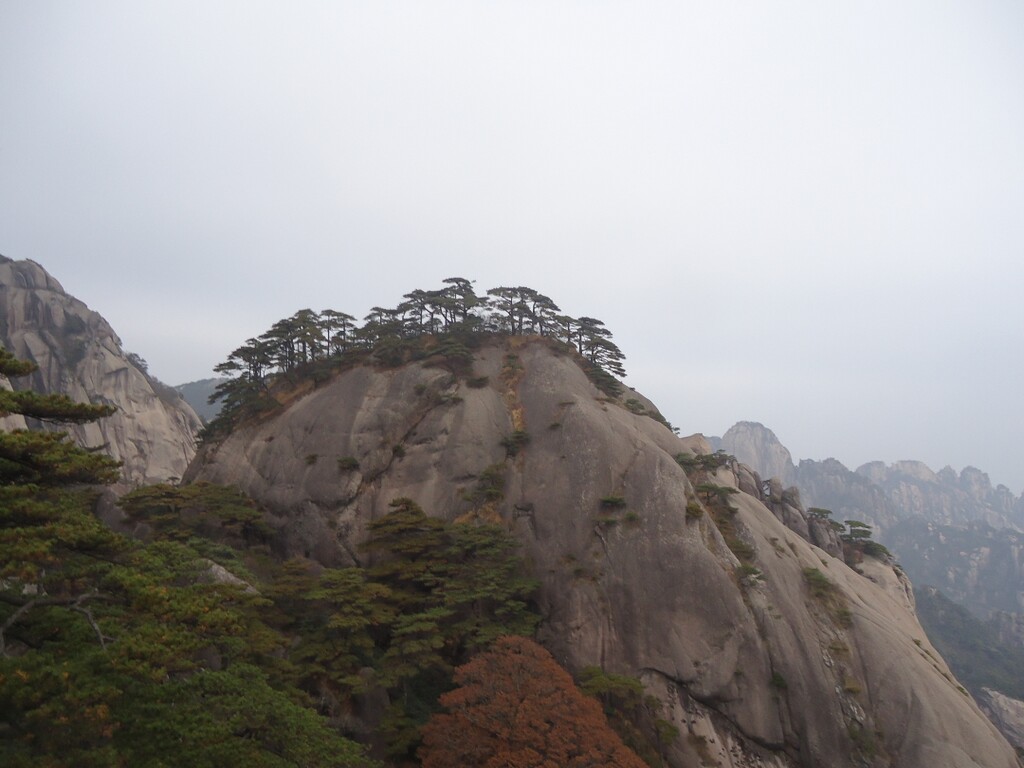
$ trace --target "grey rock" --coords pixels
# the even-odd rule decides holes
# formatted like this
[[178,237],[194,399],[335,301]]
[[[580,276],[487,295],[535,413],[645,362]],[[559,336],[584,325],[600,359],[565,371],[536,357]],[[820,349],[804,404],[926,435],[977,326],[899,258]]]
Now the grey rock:
[[[346,371],[272,417],[239,428],[219,443],[203,447],[187,478],[235,484],[267,507],[286,550],[328,563],[366,563],[359,547],[369,522],[384,515],[392,498],[411,497],[429,513],[452,520],[500,520],[515,533],[542,584],[539,596],[543,643],[571,671],[592,664],[643,679],[682,734],[669,757],[671,766],[697,765],[707,754],[721,766],[902,766],[1011,768],[1018,764],[1012,750],[970,698],[962,694],[918,624],[906,597],[906,580],[890,567],[872,560],[864,577],[798,535],[778,518],[801,514],[799,500],[781,488],[769,494],[782,511],[767,508],[748,468],[723,466],[708,480],[743,490],[732,497],[731,533],[750,549],[759,576],[746,575],[711,513],[688,518],[685,505],[696,496],[691,481],[673,457],[682,452],[709,453],[713,448],[700,436],[679,439],[668,428],[597,391],[570,357],[556,353],[541,340],[513,339],[478,352],[473,375],[489,377],[486,388],[467,388],[444,370],[416,365],[385,371],[362,367]],[[487,466],[505,469],[504,497],[489,503],[472,502],[472,491]],[[529,444],[508,460],[500,441],[515,430],[529,433]],[[812,596],[805,573],[816,569],[831,585],[825,599]],[[600,499],[611,494],[626,499],[616,524],[609,523]],[[340,471],[338,458],[356,457],[360,468]],[[520,369],[505,367],[508,354],[516,356]]]
[[[64,394],[77,401],[116,405],[116,414],[91,424],[63,427],[83,447],[100,448],[122,462],[124,486],[180,479],[196,451],[196,434],[201,425],[195,413],[176,392],[145,374],[141,361],[126,354],[116,333],[100,315],[64,291],[60,283],[35,262],[6,260],[0,263],[0,342],[17,357],[35,362],[39,369],[33,374],[2,385]],[[4,421],[4,428],[26,427],[50,430],[55,427],[36,422],[27,425],[21,417]]]
[[996,725],[1012,746],[1019,749],[1024,749],[1024,702],[1012,698],[992,689],[984,688],[979,699],[979,704],[983,710]]
[[795,467],[790,453],[771,430],[756,422],[745,421],[736,423],[725,433],[719,441],[713,441],[714,445],[737,457],[739,461],[750,466],[764,478],[777,478],[782,484],[793,484]]

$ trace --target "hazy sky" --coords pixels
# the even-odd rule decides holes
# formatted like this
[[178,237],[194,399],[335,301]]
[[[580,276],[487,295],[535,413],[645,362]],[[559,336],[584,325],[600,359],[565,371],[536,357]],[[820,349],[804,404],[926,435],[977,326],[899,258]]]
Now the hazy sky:
[[834,456],[853,468],[870,459],[920,458],[932,467],[976,465],[1019,494],[1024,488],[1024,307],[1024,4],[1014,1],[741,3],[543,2],[193,2],[0,0],[0,254],[39,262],[114,327],[168,384],[206,377],[234,348],[302,307],[338,309],[362,317],[372,305],[395,306],[403,294],[456,275],[476,280],[478,288],[524,284],[549,295],[569,314],[601,317],[627,356],[628,383],[653,399],[682,433],[720,434],[738,419],[768,424],[799,459]]

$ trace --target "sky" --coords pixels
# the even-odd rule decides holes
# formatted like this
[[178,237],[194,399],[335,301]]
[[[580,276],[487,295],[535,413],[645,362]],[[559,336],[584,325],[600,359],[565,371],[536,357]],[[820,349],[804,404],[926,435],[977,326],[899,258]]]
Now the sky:
[[653,400],[680,432],[720,435],[737,420],[757,420],[772,428],[797,459],[835,457],[851,468],[870,460],[920,459],[933,468],[977,466],[1018,494],[1024,491],[1024,410],[1020,404],[1024,354],[1024,4],[1016,2],[559,2],[390,2],[196,2],[0,0],[0,255],[36,261],[109,322],[158,377],[171,385],[206,377],[234,349],[300,308],[334,309],[362,317],[373,305],[396,306],[404,293],[459,275],[476,281],[477,289],[523,284],[548,295],[569,315],[601,318],[626,356],[627,383]]

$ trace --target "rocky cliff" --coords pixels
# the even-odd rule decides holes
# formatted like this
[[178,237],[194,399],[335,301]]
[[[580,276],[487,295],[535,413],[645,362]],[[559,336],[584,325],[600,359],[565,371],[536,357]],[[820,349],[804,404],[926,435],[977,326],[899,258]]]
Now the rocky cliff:
[[[120,340],[106,321],[80,301],[66,293],[58,281],[33,261],[14,261],[0,256],[0,342],[17,357],[34,362],[39,368],[33,375],[1,384],[50,393],[63,393],[77,401],[109,404],[118,407],[114,415],[95,423],[66,428],[76,441],[87,447],[101,447],[123,463],[123,478],[129,486],[181,477],[194,454],[200,421],[194,412],[175,391],[148,376],[140,360],[124,352]],[[5,419],[6,428],[27,426],[20,418]],[[53,428],[37,422],[27,425],[32,428]]]
[[1014,747],[1019,750],[1024,749],[1024,702],[1006,696],[995,690],[986,688],[979,697],[979,703],[983,710],[996,725]]
[[322,384],[289,394],[279,409],[202,448],[186,477],[237,485],[264,504],[278,530],[281,553],[312,556],[326,563],[366,563],[359,547],[369,522],[382,516],[393,498],[410,496],[432,514],[453,520],[500,519],[516,534],[542,585],[543,643],[572,671],[590,664],[641,678],[682,733],[669,757],[672,766],[904,766],[1009,768],[1018,764],[1012,750],[950,674],[915,619],[909,584],[892,566],[867,558],[859,574],[799,534],[799,498],[764,485],[756,474],[737,464],[686,470],[679,459],[712,453],[702,437],[680,438],[644,413],[647,403],[629,392],[630,403],[601,395],[571,358],[539,339],[513,338],[478,351],[470,379],[425,362],[387,369],[357,366]]

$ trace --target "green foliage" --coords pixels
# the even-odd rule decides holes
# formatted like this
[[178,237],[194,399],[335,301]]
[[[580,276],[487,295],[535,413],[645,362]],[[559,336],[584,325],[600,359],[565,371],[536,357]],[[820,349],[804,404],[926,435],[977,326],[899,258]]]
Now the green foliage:
[[339,472],[347,472],[356,471],[361,467],[359,462],[354,456],[346,456],[337,458],[337,465]]
[[890,559],[892,555],[888,548],[878,542],[871,540],[867,540],[862,542],[863,552],[866,556],[870,556],[876,559],[885,560]]
[[659,768],[665,764],[667,748],[678,738],[678,730],[669,722],[661,718],[662,706],[655,697],[646,695],[643,685],[639,679],[607,672],[598,666],[587,666],[580,671],[578,683],[580,690],[600,701],[609,723],[625,744],[653,768]]
[[822,572],[818,568],[805,567],[803,572],[807,585],[812,596],[827,609],[834,621],[841,627],[848,627],[852,625],[852,616],[845,597],[835,584]]
[[264,520],[263,514],[247,496],[235,488],[204,482],[183,486],[161,484],[144,487],[126,494],[118,504],[132,522],[145,525],[154,537],[182,542],[189,542],[203,550],[211,543],[222,543],[238,549],[265,545],[272,530]]
[[314,453],[306,455],[304,460],[307,466],[311,466],[316,464],[318,459],[318,455]]
[[875,756],[878,750],[878,746],[875,734],[867,729],[862,725],[856,722],[850,722],[847,727],[848,735],[856,750],[865,758],[869,760]]
[[842,537],[844,541],[853,542],[859,542],[870,538],[871,534],[871,526],[860,521],[854,520],[846,520],[847,533]]
[[627,409],[633,413],[638,415],[642,415],[646,413],[646,408],[640,401],[635,398],[630,398],[625,400],[624,404]]
[[716,504],[709,507],[711,515],[728,548],[742,564],[751,564],[755,557],[755,549],[741,535],[734,514],[736,510]]
[[763,578],[763,574],[761,570],[755,566],[749,563],[741,563],[737,568],[737,575],[741,578],[739,579],[759,580]]
[[700,470],[706,472],[712,472],[735,461],[735,457],[727,453],[723,450],[719,450],[712,454],[699,454],[695,455],[687,453],[682,453],[676,454],[675,459],[678,464],[686,470]]
[[463,493],[463,499],[475,505],[481,505],[491,502],[500,501],[504,496],[506,469],[504,463],[497,463],[488,466],[481,472],[473,489]]
[[610,494],[600,498],[600,506],[603,508],[623,508],[626,504],[626,500],[623,496],[616,494]]
[[501,439],[501,445],[506,449],[506,456],[510,458],[516,456],[523,447],[530,442],[530,435],[526,432],[521,430],[517,430]]
[[703,507],[694,498],[687,501],[685,510],[687,519],[692,520],[698,519],[703,516],[704,512]]
[[[64,395],[56,394],[41,394],[28,390],[10,390],[0,387],[0,416],[19,414],[27,418],[50,423],[66,423],[81,424],[91,422],[114,413],[116,409],[112,406],[77,403]],[[34,364],[19,360],[4,349],[0,348],[0,374],[15,379],[29,374],[37,368]],[[0,459],[17,462],[17,453],[10,457],[5,450]]]
[[662,424],[671,430],[677,431],[664,417],[658,410],[649,410],[636,398],[629,398],[624,401],[625,408],[636,415],[644,415]]
[[769,683],[772,687],[778,690],[785,690],[788,688],[788,684],[784,677],[778,671],[773,671]]
[[597,364],[591,363],[584,366],[583,370],[594,385],[604,394],[609,397],[614,398],[620,394],[622,390],[622,385],[613,375]]
[[[863,556],[870,556],[884,561],[891,559],[891,554],[885,546],[871,539],[872,529],[870,525],[857,520],[847,520],[845,525],[829,520],[833,527],[838,532],[843,544],[844,558],[847,563],[852,565],[861,562]],[[820,518],[827,519],[827,515]]]
[[[132,541],[107,529],[91,514],[94,494],[77,484],[105,482],[117,474],[114,462],[76,447],[63,436],[47,433],[45,442],[32,442],[24,432],[0,433],[8,464],[0,465],[0,723],[0,764],[15,766],[96,766],[177,764],[195,766],[369,766],[358,746],[338,734],[295,691],[279,686],[258,664],[271,662],[285,645],[282,638],[258,617],[265,601],[243,585],[219,584],[209,578],[210,562],[183,540],[207,530],[240,543],[259,532],[258,516],[229,489],[159,487],[137,491],[127,504],[136,521],[145,521],[153,542]],[[67,410],[59,400],[47,414],[41,398],[30,406],[44,419],[59,419]],[[19,369],[0,357],[7,372]]]
[[736,510],[731,506],[730,497],[738,493],[737,489],[726,486],[720,486],[714,483],[706,482],[695,485],[695,490],[704,497],[705,501],[709,503],[715,503],[730,511],[735,512]]
[[804,575],[812,596],[816,598],[826,598],[836,593],[836,587],[819,569],[808,567],[803,569]]
[[419,740],[419,728],[436,708],[437,697],[451,686],[451,670],[504,635],[531,635],[538,619],[529,605],[537,583],[526,576],[513,537],[495,525],[452,524],[427,516],[411,499],[394,499],[389,512],[369,525],[369,537],[363,549],[372,558],[368,568],[326,569],[319,573],[297,561],[288,564],[272,595],[280,615],[292,618],[286,628],[297,635],[291,655],[296,667],[296,683],[311,694],[328,692],[342,712],[370,685],[386,690],[390,704],[378,731],[396,758],[413,752]]
[[685,469],[697,469],[699,466],[699,461],[697,457],[692,454],[686,453],[677,453],[674,460],[682,467]]
[[[301,560],[276,566],[267,549],[270,533],[261,511],[238,490],[209,484],[150,486],[125,495],[120,505],[141,538],[133,542],[105,528],[90,512],[94,494],[79,485],[114,478],[116,464],[77,448],[59,434],[0,433],[0,507],[0,723],[0,763],[7,765],[91,766],[164,764],[171,754],[176,765],[370,766],[361,749],[336,730],[369,691],[383,691],[390,703],[375,735],[397,755],[411,755],[419,742],[419,730],[451,683],[452,669],[503,635],[532,634],[538,618],[529,606],[537,583],[526,576],[513,539],[496,525],[448,524],[428,517],[410,499],[395,500],[389,513],[371,525],[366,547],[370,568],[323,569]],[[475,493],[482,502],[502,497],[504,464],[484,470]],[[338,471],[358,469],[355,458],[341,457]],[[228,567],[228,577],[216,575],[212,563]],[[27,368],[7,360],[8,373]],[[314,696],[327,719],[310,708]],[[49,419],[37,400],[33,412]],[[53,414],[68,412],[56,400]]]
[[[37,485],[51,487],[64,487],[80,484],[113,482],[117,477],[118,464],[105,455],[84,451],[69,440],[64,432],[14,430],[0,435],[0,485]],[[35,404],[35,412],[40,414],[43,404],[41,400]],[[3,413],[18,413],[18,411],[4,410]],[[14,407],[13,403],[9,402],[5,406]]]
[[[279,407],[274,393],[309,380],[316,384],[327,380],[336,371],[365,361],[392,368],[413,361],[447,368],[474,389],[488,385],[488,377],[472,377],[473,352],[487,335],[536,335],[547,338],[555,348],[573,349],[582,368],[601,390],[614,397],[622,389],[616,377],[624,377],[623,354],[611,340],[612,335],[600,320],[588,317],[574,318],[564,315],[551,299],[527,287],[498,287],[479,297],[468,279],[448,277],[440,290],[412,290],[396,308],[373,307],[359,327],[353,316],[332,310],[314,311],[305,308],[275,323],[268,331],[237,348],[214,370],[228,378],[219,384],[210,400],[222,403],[220,414],[204,429],[204,437],[214,437],[231,429],[235,424]],[[516,369],[506,366],[506,377]]]

